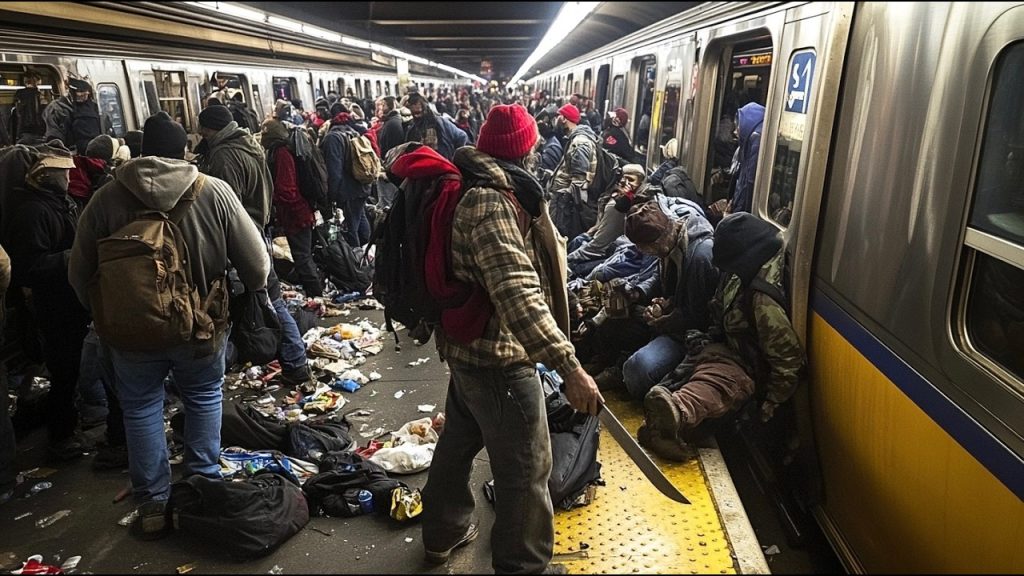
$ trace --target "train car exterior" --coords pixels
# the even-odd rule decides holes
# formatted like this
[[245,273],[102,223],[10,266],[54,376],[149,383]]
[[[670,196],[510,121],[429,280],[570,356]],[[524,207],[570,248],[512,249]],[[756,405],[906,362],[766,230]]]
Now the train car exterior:
[[[792,320],[807,348],[811,375],[798,406],[804,417],[803,442],[816,448],[820,492],[811,490],[814,514],[849,570],[860,572],[1019,572],[1024,570],[1024,366],[1024,198],[1020,186],[1024,143],[1024,101],[1020,97],[1024,68],[1024,7],[1016,3],[822,3],[709,4],[669,19],[529,80],[531,88],[566,97],[577,91],[596,98],[605,112],[623,105],[631,114],[630,135],[651,169],[660,163],[658,146],[670,137],[680,138],[680,158],[709,203],[722,195],[716,146],[738,102],[759,102],[765,109],[752,212],[779,227],[788,243]],[[650,116],[648,134],[639,129],[644,113]]]

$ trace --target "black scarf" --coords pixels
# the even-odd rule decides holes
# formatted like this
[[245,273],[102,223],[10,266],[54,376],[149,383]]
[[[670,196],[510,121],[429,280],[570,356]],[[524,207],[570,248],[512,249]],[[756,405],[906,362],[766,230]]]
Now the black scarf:
[[519,166],[500,159],[494,158],[495,163],[507,174],[512,182],[514,193],[518,202],[533,219],[539,217],[541,213],[541,201],[543,197],[543,188],[535,176]]

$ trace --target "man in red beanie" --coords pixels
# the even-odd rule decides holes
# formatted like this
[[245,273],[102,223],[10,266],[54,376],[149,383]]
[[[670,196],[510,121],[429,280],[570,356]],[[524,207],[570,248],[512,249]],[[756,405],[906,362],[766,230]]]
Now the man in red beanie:
[[621,158],[624,164],[632,163],[639,160],[636,155],[629,137],[626,131],[626,127],[628,124],[628,112],[621,107],[614,110],[610,115],[610,124],[604,131],[601,136],[602,144],[605,149]]
[[565,274],[565,257],[544,203],[542,188],[530,171],[539,139],[535,121],[521,105],[494,105],[480,131],[477,146],[457,149],[453,161],[463,175],[464,195],[454,210],[451,233],[451,271],[456,280],[481,286],[494,309],[481,336],[468,341],[440,328],[437,334],[438,352],[447,360],[451,373],[446,406],[446,425],[435,451],[428,481],[424,489],[423,539],[427,561],[443,564],[453,550],[474,540],[479,532],[472,518],[475,503],[470,483],[473,459],[485,447],[495,479],[495,522],[492,532],[492,565],[497,573],[541,573],[548,570],[553,548],[553,508],[548,488],[552,459],[544,399],[535,365],[541,363],[563,376],[570,405],[583,412],[596,415],[603,401],[592,378],[582,369],[567,335],[569,318]]
[[598,137],[587,123],[580,124],[580,111],[570,103],[559,108],[556,123],[556,131],[562,129],[569,135],[562,160],[553,173],[550,188],[552,195],[552,217],[560,233],[567,238],[572,239],[591,228],[596,223],[598,197],[591,198],[587,190],[594,178],[597,167],[597,154]]

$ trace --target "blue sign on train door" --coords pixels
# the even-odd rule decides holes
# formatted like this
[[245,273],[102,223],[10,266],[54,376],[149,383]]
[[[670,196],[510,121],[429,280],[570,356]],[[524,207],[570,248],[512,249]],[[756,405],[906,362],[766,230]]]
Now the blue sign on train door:
[[805,50],[795,53],[792,57],[788,73],[785,106],[785,111],[805,114],[809,111],[811,90],[816,59],[816,53],[812,50]]

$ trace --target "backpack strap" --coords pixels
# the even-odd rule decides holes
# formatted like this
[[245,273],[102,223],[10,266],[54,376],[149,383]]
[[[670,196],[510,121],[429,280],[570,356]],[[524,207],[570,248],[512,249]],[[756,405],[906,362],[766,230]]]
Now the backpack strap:
[[182,219],[198,198],[206,182],[206,177],[203,173],[199,173],[192,185],[182,196],[171,210],[167,212],[167,219],[176,225],[180,223]]
[[789,306],[785,295],[779,287],[766,281],[759,276],[755,276],[748,287],[749,296],[751,303],[750,308],[752,312],[752,297],[754,291],[760,292],[766,294],[782,307],[785,312],[789,315]]

